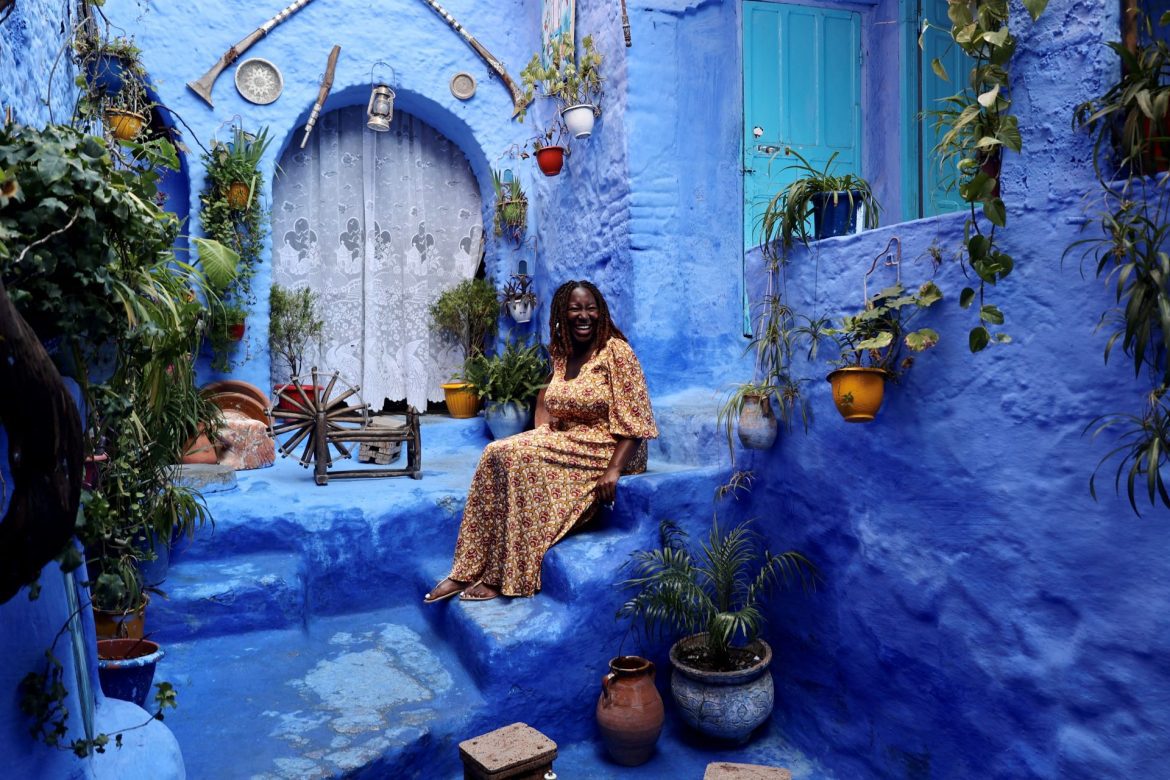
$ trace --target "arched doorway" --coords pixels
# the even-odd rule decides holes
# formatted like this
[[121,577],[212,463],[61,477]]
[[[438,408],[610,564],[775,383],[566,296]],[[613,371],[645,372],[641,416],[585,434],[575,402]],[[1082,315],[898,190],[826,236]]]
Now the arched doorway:
[[[365,129],[365,108],[356,105],[322,115],[305,149],[290,145],[280,160],[273,193],[273,282],[288,287],[309,287],[319,293],[325,326],[320,352],[311,346],[304,365],[339,371],[348,381],[362,385],[362,397],[378,410],[384,398],[406,401],[424,411],[428,400],[443,400],[439,385],[461,369],[461,356],[440,341],[430,330],[428,307],[441,291],[475,275],[483,247],[481,200],[476,180],[463,151],[436,130],[412,115],[396,111],[390,132],[380,133]],[[286,381],[274,363],[273,382]]]

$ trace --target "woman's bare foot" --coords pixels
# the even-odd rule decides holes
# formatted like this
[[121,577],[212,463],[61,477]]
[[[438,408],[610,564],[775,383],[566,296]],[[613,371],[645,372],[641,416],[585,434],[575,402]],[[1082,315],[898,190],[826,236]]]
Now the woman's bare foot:
[[466,581],[456,580],[448,577],[439,582],[431,591],[424,596],[424,603],[432,603],[453,597],[467,589],[470,583]]
[[464,589],[460,596],[460,600],[467,601],[484,601],[494,599],[501,595],[499,589],[480,581]]

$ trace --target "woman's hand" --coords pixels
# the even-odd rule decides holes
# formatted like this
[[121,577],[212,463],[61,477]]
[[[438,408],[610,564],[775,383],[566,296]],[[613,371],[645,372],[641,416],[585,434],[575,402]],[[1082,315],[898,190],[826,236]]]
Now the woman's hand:
[[620,475],[620,469],[610,466],[597,481],[595,485],[595,491],[598,500],[605,504],[612,505],[616,498],[616,491],[618,482]]

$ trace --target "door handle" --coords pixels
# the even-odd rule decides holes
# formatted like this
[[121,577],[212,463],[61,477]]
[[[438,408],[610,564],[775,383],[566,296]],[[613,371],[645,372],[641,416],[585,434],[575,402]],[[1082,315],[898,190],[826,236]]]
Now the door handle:
[[759,144],[755,146],[757,152],[771,155],[780,151],[780,147],[771,145]]

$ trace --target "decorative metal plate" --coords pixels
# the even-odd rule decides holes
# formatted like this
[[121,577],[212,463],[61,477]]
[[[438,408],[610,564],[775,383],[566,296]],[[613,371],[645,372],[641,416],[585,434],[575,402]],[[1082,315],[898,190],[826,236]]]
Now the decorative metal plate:
[[283,90],[283,77],[278,68],[270,62],[261,58],[250,58],[240,63],[235,72],[235,83],[240,95],[250,102],[263,105],[274,102]]
[[455,97],[461,100],[468,100],[476,93],[476,80],[470,73],[464,72],[460,72],[451,78],[450,86],[450,90]]

